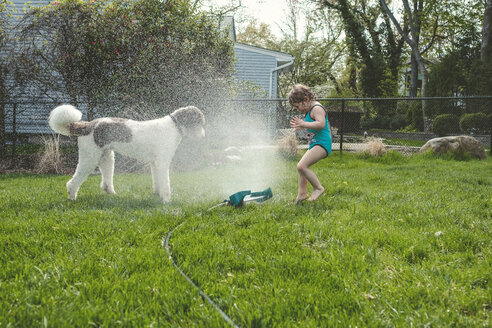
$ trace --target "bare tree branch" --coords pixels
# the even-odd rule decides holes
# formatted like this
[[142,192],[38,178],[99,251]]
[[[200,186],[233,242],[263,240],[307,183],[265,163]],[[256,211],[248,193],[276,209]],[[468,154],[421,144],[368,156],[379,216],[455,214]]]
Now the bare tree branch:
[[422,55],[426,53],[434,44],[437,38],[437,31],[438,27],[439,15],[437,15],[433,28],[432,38],[431,39],[427,45],[420,53]]

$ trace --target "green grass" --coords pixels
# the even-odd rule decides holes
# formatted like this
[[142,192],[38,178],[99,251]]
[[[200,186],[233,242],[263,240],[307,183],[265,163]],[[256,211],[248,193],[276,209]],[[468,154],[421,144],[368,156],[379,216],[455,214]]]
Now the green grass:
[[[492,161],[444,158],[436,159],[428,155],[408,157],[391,152],[380,158],[334,153],[314,167],[327,191],[317,202],[292,205],[296,192],[296,161],[275,162],[275,170],[262,172],[278,179],[255,178],[256,166],[245,172],[236,165],[171,175],[174,201],[164,206],[151,192],[150,176],[123,174],[115,176],[116,195],[105,195],[99,188],[99,177],[92,175],[82,187],[77,201],[66,201],[65,184],[69,176],[13,174],[0,176],[0,327],[66,326],[118,326],[227,327],[225,321],[172,266],[161,242],[174,227],[184,222],[171,236],[170,243],[173,256],[180,266],[240,327],[324,327],[328,326],[399,327],[489,327],[492,303],[491,268]],[[249,183],[256,188],[272,186],[274,198],[262,204],[249,205],[239,209],[224,207],[206,211],[234,191],[231,175],[240,180],[239,187]]]

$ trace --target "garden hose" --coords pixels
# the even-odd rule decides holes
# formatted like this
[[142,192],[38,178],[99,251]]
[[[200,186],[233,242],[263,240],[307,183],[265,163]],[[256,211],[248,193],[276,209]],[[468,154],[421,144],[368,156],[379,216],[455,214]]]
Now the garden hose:
[[[232,194],[229,198],[218,204],[208,209],[209,210],[224,205],[228,205],[236,207],[240,207],[249,202],[262,202],[272,198],[273,194],[270,187],[264,190],[257,192],[251,192],[250,190],[242,191]],[[217,304],[205,294],[201,288],[190,278],[185,274],[173,259],[170,251],[169,242],[171,235],[175,231],[185,223],[185,220],[169,232],[166,238],[162,240],[162,246],[165,247],[169,259],[173,265],[178,271],[194,288],[198,290],[201,297],[209,302],[219,313],[227,323],[234,327],[238,327],[232,320],[223,310],[219,308]]]
[[169,232],[165,240],[162,240],[162,244],[165,248],[169,259],[173,265],[178,271],[194,288],[198,290],[201,297],[209,302],[219,313],[227,323],[236,328],[239,328],[225,312],[221,309],[219,307],[209,296],[207,296],[199,286],[193,282],[193,280],[186,275],[179,267],[172,257],[170,250],[169,244],[169,240],[173,232],[183,225],[186,222],[184,221]]

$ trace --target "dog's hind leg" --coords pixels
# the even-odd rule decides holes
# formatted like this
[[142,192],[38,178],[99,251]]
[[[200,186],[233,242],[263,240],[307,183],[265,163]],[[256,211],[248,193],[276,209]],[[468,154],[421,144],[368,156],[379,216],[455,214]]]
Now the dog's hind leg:
[[99,168],[101,172],[102,176],[102,180],[100,186],[102,190],[109,194],[115,194],[113,183],[114,165],[115,162],[114,157],[114,151],[107,149],[109,150],[105,150],[99,162]]
[[96,149],[92,148],[85,150],[81,142],[79,142],[79,162],[76,169],[75,173],[72,178],[68,181],[66,185],[69,199],[74,200],[77,198],[77,194],[79,189],[82,184],[98,165],[102,152]]

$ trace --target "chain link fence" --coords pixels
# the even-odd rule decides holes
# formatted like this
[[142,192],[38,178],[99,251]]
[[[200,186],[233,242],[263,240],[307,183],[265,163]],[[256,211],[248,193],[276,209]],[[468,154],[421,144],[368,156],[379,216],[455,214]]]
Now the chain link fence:
[[[481,142],[485,148],[490,150],[492,143],[491,133],[492,119],[492,95],[482,97],[444,97],[410,98],[321,98],[317,100],[326,107],[333,137],[333,151],[351,151],[363,149],[365,142],[369,139],[381,140],[387,148],[407,152],[417,151],[428,140],[439,136],[452,135],[471,135]],[[52,109],[61,103],[55,102],[0,102],[0,142],[1,166],[30,169],[36,162],[35,156],[43,151],[46,140],[53,132],[48,125],[48,118]],[[266,134],[261,138],[272,139],[290,131],[289,122],[293,115],[300,115],[290,105],[287,99],[241,99],[226,102],[230,111],[240,112],[244,114],[241,118],[233,122],[228,133],[244,134],[251,125],[241,124],[255,116],[262,122],[261,128]],[[119,108],[117,104],[104,104],[89,108],[87,104],[82,103],[77,106],[84,114],[85,120],[89,109],[97,118],[97,113],[120,115],[129,118],[142,119],[142,113],[133,113],[131,108]],[[61,145],[66,145],[66,153],[76,157],[75,138],[60,137]],[[305,137],[301,132],[297,136],[301,145],[306,142]],[[221,111],[217,107],[213,111]]]

